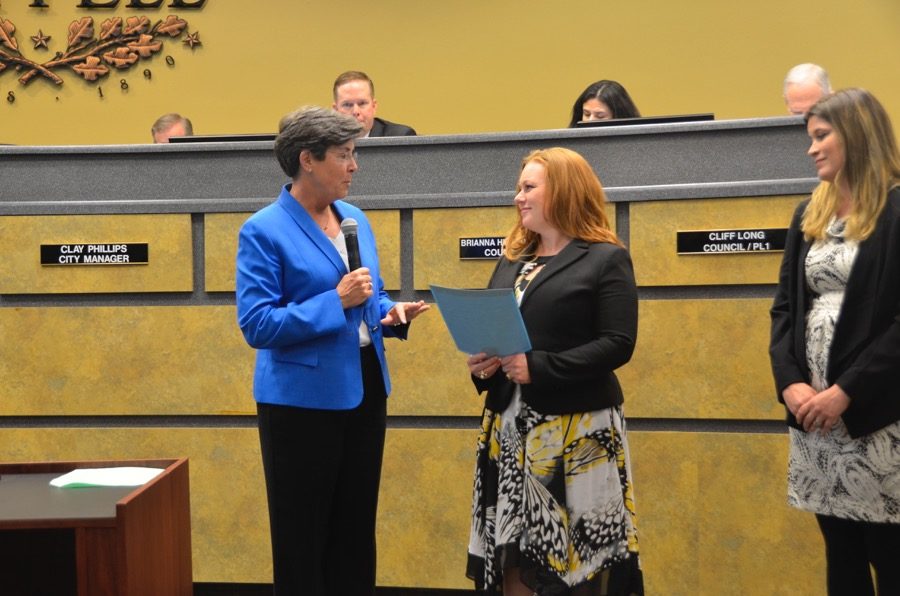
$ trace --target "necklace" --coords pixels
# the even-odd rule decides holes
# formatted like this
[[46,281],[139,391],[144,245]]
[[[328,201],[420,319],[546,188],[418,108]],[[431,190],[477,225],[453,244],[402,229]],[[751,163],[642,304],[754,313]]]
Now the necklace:
[[316,223],[323,231],[327,231],[330,225],[330,213],[326,211],[325,216],[325,222],[323,225],[317,218],[313,217],[313,218]]
[[520,270],[520,276],[528,277],[533,271],[536,275],[538,269],[547,264],[555,255],[535,257],[534,260],[528,261],[523,264]]

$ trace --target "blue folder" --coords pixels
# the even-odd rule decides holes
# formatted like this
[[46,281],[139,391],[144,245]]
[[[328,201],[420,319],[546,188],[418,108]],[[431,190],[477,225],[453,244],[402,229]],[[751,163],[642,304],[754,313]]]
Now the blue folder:
[[431,285],[430,288],[443,318],[458,349],[468,354],[484,353],[490,355],[504,356],[531,351],[531,345],[512,289],[482,289],[474,290],[449,288]]

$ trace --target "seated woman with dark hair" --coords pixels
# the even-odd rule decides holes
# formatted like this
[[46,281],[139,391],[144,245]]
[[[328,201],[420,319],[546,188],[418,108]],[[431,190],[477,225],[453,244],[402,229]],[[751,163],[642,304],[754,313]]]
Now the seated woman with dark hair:
[[640,112],[626,90],[620,83],[610,80],[601,80],[590,84],[579,96],[572,107],[572,116],[568,128],[574,128],[579,121],[601,120],[640,117]]

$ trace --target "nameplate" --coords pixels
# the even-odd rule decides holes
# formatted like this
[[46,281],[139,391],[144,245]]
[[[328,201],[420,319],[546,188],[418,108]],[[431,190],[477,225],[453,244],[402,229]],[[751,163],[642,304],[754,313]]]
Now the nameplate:
[[471,238],[459,238],[459,258],[462,260],[467,260],[488,259],[495,260],[502,256],[503,251],[504,237],[475,237]]
[[40,245],[41,265],[46,266],[115,265],[144,265],[149,263],[149,243],[80,243],[78,244],[58,244]]
[[766,228],[762,229],[684,231],[677,231],[677,254],[708,254],[763,253],[784,251],[787,233],[787,228]]

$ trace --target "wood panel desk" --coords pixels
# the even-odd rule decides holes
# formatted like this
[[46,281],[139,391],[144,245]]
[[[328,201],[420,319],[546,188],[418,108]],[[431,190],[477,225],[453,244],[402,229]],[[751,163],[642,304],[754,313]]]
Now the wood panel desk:
[[[192,582],[188,461],[183,459],[0,464],[0,593],[9,596],[27,595],[80,596],[188,596],[192,594]],[[164,472],[141,487],[100,487],[63,489],[50,486],[50,479],[75,469],[116,466],[142,466],[164,468]]]

